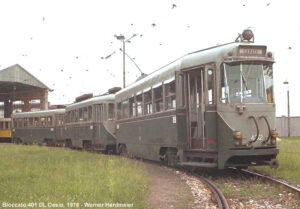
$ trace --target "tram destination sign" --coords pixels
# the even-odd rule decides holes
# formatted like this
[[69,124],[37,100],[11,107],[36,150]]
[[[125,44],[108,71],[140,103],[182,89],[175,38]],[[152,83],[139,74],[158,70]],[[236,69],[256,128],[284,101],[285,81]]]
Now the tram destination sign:
[[239,46],[238,53],[241,56],[261,56],[261,57],[265,56],[266,52],[266,46]]

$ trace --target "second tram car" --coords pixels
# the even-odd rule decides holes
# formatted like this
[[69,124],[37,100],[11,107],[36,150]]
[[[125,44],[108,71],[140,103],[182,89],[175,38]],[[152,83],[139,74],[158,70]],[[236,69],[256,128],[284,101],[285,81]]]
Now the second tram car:
[[82,148],[89,150],[95,150],[107,152],[115,152],[116,137],[115,134],[115,106],[114,102],[115,96],[112,94],[96,97],[95,97],[82,101],[72,104],[66,107],[66,121],[65,125],[66,133],[66,139],[71,143],[73,147]]
[[197,51],[184,56],[120,91],[116,95],[117,131],[117,148],[119,153],[130,153],[135,156],[158,161],[162,160],[171,165],[178,164],[183,166],[225,168],[231,166],[242,167],[262,165],[279,166],[276,157],[279,151],[276,147],[276,139],[278,135],[275,128],[275,106],[273,98],[273,65],[274,61],[273,54],[267,51],[267,47],[263,45],[255,45],[252,31],[246,29],[235,42]]

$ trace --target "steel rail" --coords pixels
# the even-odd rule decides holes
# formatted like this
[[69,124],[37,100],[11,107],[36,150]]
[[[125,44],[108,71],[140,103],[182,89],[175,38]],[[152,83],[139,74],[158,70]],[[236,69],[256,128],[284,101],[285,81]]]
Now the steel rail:
[[193,173],[193,175],[200,179],[202,182],[206,184],[213,193],[215,195],[218,206],[219,209],[229,209],[229,206],[226,199],[223,194],[212,182],[205,178],[197,174]]
[[268,180],[270,182],[276,183],[284,186],[290,190],[297,193],[299,196],[300,194],[300,188],[298,188],[294,186],[288,184],[282,181],[272,178],[268,176],[251,171],[244,169],[239,169],[241,170],[234,168],[229,168],[231,169],[242,172],[246,174],[261,178],[262,179]]

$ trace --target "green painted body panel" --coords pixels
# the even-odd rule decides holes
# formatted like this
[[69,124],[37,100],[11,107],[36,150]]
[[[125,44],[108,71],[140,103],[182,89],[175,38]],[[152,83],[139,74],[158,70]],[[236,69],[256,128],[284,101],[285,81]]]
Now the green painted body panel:
[[170,111],[142,117],[133,119],[133,120],[120,121],[117,126],[118,126],[117,134],[118,144],[126,144],[128,152],[132,154],[146,159],[159,160],[159,151],[161,147],[177,147],[178,141],[177,123],[173,123],[173,119],[176,115],[175,109],[174,111]]
[[82,148],[83,146],[83,141],[91,141],[92,145],[99,148],[104,149],[105,149],[107,145],[114,145],[116,142],[116,138],[110,133],[107,130],[104,126],[103,123],[94,123],[89,122],[85,123],[82,123],[70,124],[66,126],[67,132],[65,137],[72,140],[72,146],[79,147],[77,148]]
[[42,144],[44,141],[44,139],[55,139],[56,137],[54,129],[56,127],[44,127],[42,128],[27,128],[13,129],[16,130],[12,132],[12,138],[17,138],[21,139],[23,143],[30,144]]
[[[273,146],[269,144],[263,146],[262,139],[265,140],[268,136],[268,128],[266,123],[263,119],[259,119],[260,116],[266,116],[267,119],[270,125],[270,130],[275,130],[275,108],[274,104],[242,104],[246,107],[244,113],[240,115],[236,109],[236,104],[220,104],[218,107],[219,110],[218,115],[218,133],[223,133],[218,136],[219,140],[218,147],[218,165],[220,169],[225,168],[226,163],[231,157],[246,156],[246,155],[251,156],[269,155],[275,158],[278,153],[278,149]],[[250,146],[246,146],[249,141],[251,141],[251,137],[258,135],[253,121],[248,116],[254,116],[257,120],[260,136],[261,134],[261,139],[254,143]],[[239,131],[243,134],[242,142],[244,149],[239,149],[234,145],[235,141],[233,135],[233,131]]]
[[217,117],[216,106],[208,106],[206,107],[205,116],[205,120],[206,142],[206,150],[212,151],[216,151],[217,149],[218,138],[217,133]]

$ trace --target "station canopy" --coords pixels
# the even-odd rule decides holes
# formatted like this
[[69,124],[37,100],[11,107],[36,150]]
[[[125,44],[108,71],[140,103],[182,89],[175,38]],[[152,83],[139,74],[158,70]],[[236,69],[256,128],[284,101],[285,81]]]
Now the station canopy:
[[51,89],[44,84],[34,76],[18,64],[12,66],[2,70],[0,70],[0,101],[4,101],[7,97],[13,97],[13,100],[17,100],[21,99],[24,95],[30,93],[34,96],[33,92],[38,91],[38,92],[42,90],[51,91]]

